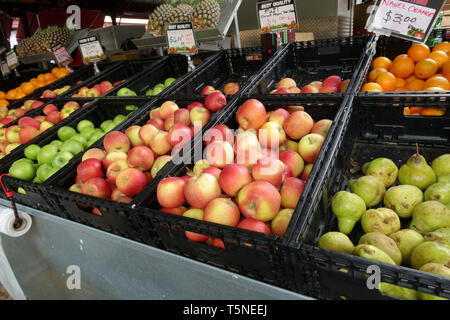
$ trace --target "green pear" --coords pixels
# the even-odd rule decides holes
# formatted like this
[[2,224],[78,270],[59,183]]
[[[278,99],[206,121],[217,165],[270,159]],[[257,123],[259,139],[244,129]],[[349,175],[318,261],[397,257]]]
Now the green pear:
[[366,175],[374,176],[381,179],[384,183],[385,187],[387,188],[394,184],[397,179],[398,173],[398,168],[395,163],[391,160],[387,158],[378,158],[373,160],[369,163],[363,165],[363,173]]
[[[418,270],[425,272],[436,274],[441,276],[450,278],[450,268],[447,266],[443,264],[437,263],[428,263],[424,265]],[[420,299],[425,300],[448,300],[448,299],[433,295],[425,293],[419,292],[419,295]]]
[[424,237],[418,232],[414,230],[410,229],[403,229],[388,236],[396,242],[397,246],[401,252],[402,256],[402,265],[410,265],[410,256],[414,248],[420,244],[424,241]]
[[435,173],[437,177],[443,176],[450,175],[450,154],[447,153],[440,156],[436,158],[432,161],[432,166],[431,166]]
[[388,254],[395,264],[400,265],[402,260],[402,255],[400,250],[397,246],[396,242],[385,234],[378,232],[370,232],[363,235],[359,240],[358,245],[364,244],[368,244],[374,246]]
[[437,241],[425,241],[418,245],[412,252],[410,257],[411,267],[415,269],[420,269],[424,265],[431,262],[445,264],[450,266],[450,248],[442,244]]
[[384,195],[386,191],[384,183],[381,179],[373,176],[364,176],[354,180],[349,180],[349,187],[351,192],[356,194],[362,198],[365,202],[367,207],[372,207],[378,205],[383,199]]
[[409,185],[400,185],[389,188],[386,192],[384,196],[384,205],[388,208],[393,210],[402,218],[409,218],[412,214],[415,206],[424,201],[423,200],[423,193],[420,189],[415,186]]
[[440,176],[437,178],[437,182],[442,183],[449,183],[450,185],[450,174],[446,175]]
[[400,230],[401,226],[400,220],[396,212],[390,209],[386,208],[378,208],[376,209],[370,209],[364,212],[361,218],[361,224],[363,229],[365,233],[374,232],[379,232],[384,234],[389,235]]
[[372,245],[366,244],[362,244],[356,246],[353,252],[354,255],[373,260],[389,264],[395,265],[395,263],[388,254],[383,251]]
[[416,206],[413,212],[410,228],[414,228],[418,230],[422,230],[426,232],[430,232],[440,228],[450,227],[450,209],[443,204],[437,201],[426,201]]
[[417,152],[408,159],[407,163],[401,166],[398,173],[398,177],[400,184],[413,185],[418,187],[419,189],[424,190],[436,182],[436,175],[433,170],[428,164],[426,160],[423,156],[419,154],[418,147],[417,148]]
[[427,188],[424,194],[425,200],[425,201],[432,200],[438,201],[442,203],[447,206],[450,204],[450,183],[439,182],[434,184],[433,184]]
[[324,249],[345,253],[352,254],[353,250],[354,250],[354,246],[352,242],[348,237],[348,236],[343,233],[339,232],[328,232],[321,236],[318,242],[318,247]]
[[379,292],[392,297],[393,297],[404,300],[418,300],[419,296],[417,291],[407,288],[402,287],[388,283],[382,282],[380,284]]
[[424,240],[425,241],[436,241],[450,248],[450,227],[446,227],[448,228],[442,228],[434,230],[436,231],[430,232],[423,232]]
[[366,210],[366,206],[364,200],[357,195],[346,191],[339,191],[333,197],[331,206],[333,212],[336,216],[338,220],[338,227],[339,231],[345,234],[349,234],[353,229],[355,225],[360,219],[362,215]]

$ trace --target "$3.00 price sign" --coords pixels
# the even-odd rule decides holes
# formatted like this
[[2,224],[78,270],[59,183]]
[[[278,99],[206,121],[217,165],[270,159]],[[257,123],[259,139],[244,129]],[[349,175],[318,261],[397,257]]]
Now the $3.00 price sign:
[[82,53],[84,63],[95,63],[102,60],[106,59],[106,57],[104,53],[100,43],[97,37],[93,35],[93,37],[86,38],[78,40],[81,53]]
[[168,54],[196,54],[198,51],[192,26],[190,22],[184,23],[174,23],[167,25]]
[[12,50],[7,53],[6,54],[6,59],[7,65],[9,70],[13,70],[19,66],[19,62],[16,54],[14,50]]
[[263,33],[277,32],[289,29],[295,29],[297,26],[297,20],[296,9],[294,0],[279,0],[277,1],[265,1],[256,3],[257,7],[258,22],[260,27],[260,31]]
[[366,27],[369,31],[373,31],[377,33],[388,34],[414,41],[425,42],[432,29],[439,12],[444,2],[443,0],[378,0],[370,19],[369,19]]

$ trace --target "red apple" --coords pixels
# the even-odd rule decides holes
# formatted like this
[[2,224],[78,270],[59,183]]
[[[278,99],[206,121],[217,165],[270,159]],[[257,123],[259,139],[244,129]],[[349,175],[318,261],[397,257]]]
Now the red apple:
[[236,117],[239,124],[244,130],[252,129],[256,130],[260,128],[264,124],[266,120],[266,110],[263,104],[259,101],[255,99],[248,99],[238,109]]
[[263,181],[254,181],[242,188],[239,192],[237,198],[237,202],[241,212],[246,218],[251,218],[265,222],[272,220],[278,213],[281,205],[281,196],[277,189],[270,183]]
[[181,206],[185,203],[185,199],[184,192],[185,182],[182,178],[178,177],[171,177],[163,179],[159,182],[157,188],[157,195],[158,203],[164,208],[169,208],[173,209]]
[[221,191],[220,186],[217,179],[212,175],[207,173],[203,173],[198,176],[194,176],[189,178],[186,183],[184,189],[184,195],[186,200],[192,207],[200,209],[204,209],[211,200],[217,198],[221,195]]
[[100,86],[99,91],[100,91],[100,95],[104,95],[105,94],[114,88],[111,84],[111,86],[103,85],[105,86]]
[[303,172],[304,168],[304,162],[300,155],[296,152],[291,150],[287,150],[280,153],[279,158],[291,171],[293,177],[299,177],[302,172]]
[[297,85],[295,81],[291,78],[283,78],[283,79],[279,81],[277,85],[277,89],[284,88],[296,87]]
[[112,191],[111,196],[111,200],[116,201],[121,197],[125,196],[118,188],[114,188]]
[[144,145],[144,143],[140,137],[139,136],[139,132],[141,128],[142,127],[137,125],[133,125],[126,129],[125,134],[128,138],[130,142],[133,147]]
[[193,108],[198,107],[205,107],[203,103],[199,102],[194,102],[192,103],[187,106],[187,110],[190,112]]
[[107,181],[114,185],[116,185],[116,179],[119,173],[124,170],[130,167],[125,159],[121,159],[113,162],[109,165],[106,173]]
[[204,127],[208,122],[211,116],[210,111],[205,107],[198,106],[193,108],[190,112],[190,123],[196,127]]
[[160,130],[159,132],[154,135],[150,141],[150,147],[155,154],[160,155],[164,155],[171,151],[172,150],[172,146],[169,141],[169,133],[165,131]]
[[116,184],[118,189],[124,194],[129,197],[133,197],[140,193],[144,189],[147,184],[147,178],[143,172],[135,168],[128,168],[123,170],[117,175],[116,180]]
[[218,179],[219,179],[221,171],[220,169],[214,166],[210,166],[212,167],[209,167],[203,170],[202,173],[208,173],[213,175],[214,176]]
[[248,230],[262,233],[267,234],[271,234],[271,232],[268,226],[264,222],[257,220],[249,218],[246,218],[239,222],[237,226],[237,228],[245,229]]
[[232,145],[225,141],[214,141],[206,147],[206,158],[209,163],[213,166],[220,168],[224,168],[225,166],[234,162],[234,151]]
[[305,86],[304,86],[301,91],[301,93],[318,93],[320,89],[320,88],[316,87],[318,86],[314,86],[310,84]]
[[61,118],[61,113],[58,111],[52,111],[47,115],[46,120],[54,124],[58,124],[62,119]]
[[102,168],[102,164],[100,160],[93,158],[89,158],[89,159],[82,161],[77,167],[77,175],[81,182],[81,183],[85,183],[87,181],[92,178],[103,178],[104,174]]
[[174,147],[178,145],[183,146],[187,143],[192,139],[192,130],[187,126],[181,123],[176,123],[169,132],[168,139],[172,147]]
[[183,206],[179,206],[181,207],[173,208],[162,208],[160,211],[167,213],[173,214],[175,215],[182,216],[184,212],[188,211],[186,210],[188,209]]
[[317,90],[321,90],[319,89],[322,87],[323,83],[320,81],[314,81],[308,84],[317,88]]
[[233,133],[229,127],[225,125],[221,124],[217,125],[212,128],[208,130],[204,136],[205,145],[207,146],[211,143],[215,141],[225,141],[231,144],[232,146],[234,143],[234,137]]
[[164,130],[164,127],[165,121],[160,118],[155,118],[148,120],[146,124],[148,124],[152,125],[159,130]]
[[230,82],[226,84],[223,89],[224,94],[229,95],[233,95],[239,92],[240,88],[240,86],[238,83],[232,82]]
[[281,125],[276,122],[266,122],[258,131],[258,139],[262,147],[278,149],[280,145],[282,145],[286,140],[286,135]]
[[276,187],[280,187],[283,182],[285,170],[285,166],[283,162],[278,159],[274,159],[267,157],[258,160],[256,164],[252,167],[252,176],[255,181],[265,181],[270,183]]
[[174,114],[174,120],[175,124],[178,123],[184,124],[186,126],[190,126],[190,113],[188,109],[182,108],[177,110],[176,110]]
[[127,158],[127,162],[130,167],[136,168],[142,171],[146,171],[151,169],[154,162],[154,155],[151,149],[146,146],[136,146],[129,150]]
[[211,86],[206,86],[202,89],[201,94],[202,95],[206,96],[214,92],[215,90],[215,88]]
[[40,127],[40,122],[37,120],[30,117],[23,117],[19,119],[18,124],[22,126],[31,126],[36,128],[37,129],[41,128]]
[[292,93],[289,88],[280,88],[278,89],[273,93],[278,94],[290,94]]
[[292,139],[296,140],[300,139],[306,135],[310,132],[313,126],[313,120],[309,114],[304,111],[296,111],[290,115],[284,124],[284,130],[288,137]]
[[349,79],[345,79],[347,80],[342,81],[339,86],[339,88],[338,86],[339,92],[344,93],[346,92],[351,80]]
[[105,149],[108,154],[111,151],[116,150],[124,152],[128,152],[131,146],[130,141],[127,136],[123,133],[119,131],[112,131],[105,135],[103,143]]
[[154,126],[150,124],[143,125],[140,129],[138,134],[143,143],[147,146],[150,146],[150,143],[152,139],[160,130]]
[[322,86],[320,90],[319,89],[319,93],[338,93],[339,91],[338,87],[331,86],[327,87],[326,86]]
[[53,91],[51,90],[46,89],[48,90],[46,90],[42,93],[41,98],[54,98],[58,95]]
[[167,101],[163,103],[160,108],[159,113],[162,120],[165,120],[170,117],[174,115],[175,111],[179,109],[178,105],[173,101]]
[[286,208],[295,209],[303,191],[306,183],[299,179],[294,177],[290,177],[285,180],[282,187],[280,192],[281,196],[281,207]]
[[214,92],[210,94],[205,98],[205,104],[206,108],[212,112],[216,112],[226,106],[227,101],[226,97],[220,92]]
[[271,226],[273,234],[278,235],[276,236],[282,237],[284,236],[294,212],[294,210],[292,209],[282,209],[272,221]]
[[298,146],[298,150],[300,155],[306,162],[310,163],[314,163],[319,153],[325,139],[322,135],[313,133],[314,134],[309,134],[303,137],[300,141]]
[[307,181],[312,170],[314,165],[315,164],[311,163],[306,165],[300,177],[300,179],[306,182]]
[[172,116],[171,116],[164,121],[164,129],[162,130],[169,132],[171,130],[175,123],[173,114]]
[[54,111],[58,111],[58,107],[57,109],[56,105],[52,104],[50,104],[46,105],[43,109],[43,113],[46,115],[47,115],[51,112]]
[[250,131],[246,131],[241,133],[237,133],[236,140],[234,147],[236,156],[236,163],[245,165],[246,166],[250,166],[254,165],[257,161],[260,155],[261,147],[256,134]]
[[239,222],[240,218],[240,214],[239,209],[235,203],[232,200],[223,198],[217,198],[210,201],[207,205],[204,210],[203,220],[206,221],[219,224],[235,227]]
[[111,195],[111,190],[110,186],[106,180],[100,177],[93,177],[88,180],[83,184],[81,192],[84,194],[104,199],[109,199]]
[[30,110],[36,109],[43,105],[45,103],[41,101],[36,101],[32,103],[30,107]]
[[32,140],[40,134],[40,131],[34,127],[32,126],[25,126],[19,130],[20,143],[23,144],[25,144]]
[[301,89],[297,87],[290,87],[289,89],[290,93],[301,93],[302,89]]
[[321,135],[324,137],[326,137],[332,125],[332,120],[326,119],[322,119],[315,123],[311,131],[311,133],[316,133]]
[[250,183],[253,179],[251,174],[248,168],[243,165],[239,164],[230,164],[225,166],[220,173],[218,181],[221,188],[226,194],[232,197],[236,196],[242,187]]
[[270,122],[275,122],[282,126],[283,126],[285,121],[286,121],[290,114],[289,113],[286,109],[280,108],[276,110],[271,112],[270,112],[268,120]]
[[101,163],[106,157],[106,153],[104,150],[97,148],[92,148],[85,152],[82,157],[82,161],[84,161],[91,158],[98,159]]
[[[188,210],[183,213],[183,216],[198,220],[203,220],[203,215],[204,213],[202,209],[198,209],[194,208]],[[204,242],[209,239],[209,236],[196,233],[189,231],[185,231],[185,234],[186,238],[192,241],[197,242]]]
[[127,153],[117,150],[113,150],[108,153],[102,162],[104,168],[107,169],[108,169],[110,165],[114,162],[118,160],[127,160]]
[[91,98],[100,97],[102,95],[101,90],[101,89],[97,87],[92,87],[94,88],[89,89],[86,95],[86,97],[93,97]]
[[339,88],[340,85],[342,80],[341,81],[341,77],[337,75],[333,75],[326,78],[323,82],[322,87],[335,87]]
[[154,110],[150,111],[150,114],[149,115],[150,119],[161,119],[162,121],[160,114],[160,107],[157,108],[153,109]]

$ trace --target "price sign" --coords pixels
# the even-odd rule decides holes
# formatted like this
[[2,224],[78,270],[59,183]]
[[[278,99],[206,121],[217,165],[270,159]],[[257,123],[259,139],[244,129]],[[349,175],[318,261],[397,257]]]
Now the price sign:
[[378,0],[367,22],[366,29],[376,33],[393,36],[419,42],[425,42],[430,34],[441,9],[445,1],[443,0]]
[[59,44],[51,48],[54,55],[58,65],[60,67],[69,65],[73,60],[71,56],[70,56],[65,47]]
[[188,54],[186,55],[196,54],[198,51],[192,26],[191,22],[185,22],[181,23],[173,23],[168,25],[167,28],[168,52],[170,54]]
[[80,49],[81,52],[83,57],[83,61],[85,64],[90,63],[95,63],[102,60],[106,59],[106,55],[104,53],[101,45],[96,35],[91,37],[85,38],[78,40]]
[[294,0],[279,0],[277,1],[266,1],[257,3],[257,13],[259,26],[262,33],[266,33],[279,32],[285,30],[292,29],[296,29],[297,25],[297,18],[295,2]]
[[8,75],[10,72],[10,70],[9,70],[7,62],[4,60],[5,61],[0,61],[0,64],[1,72],[4,77]]
[[6,59],[7,65],[9,70],[13,70],[19,66],[19,62],[16,54],[14,50],[10,50],[7,54],[6,52]]

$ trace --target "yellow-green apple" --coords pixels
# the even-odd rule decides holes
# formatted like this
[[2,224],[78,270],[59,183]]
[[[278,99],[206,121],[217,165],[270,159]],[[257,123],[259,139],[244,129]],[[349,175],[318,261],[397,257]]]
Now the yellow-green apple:
[[280,88],[278,89],[273,93],[278,94],[288,94],[292,93],[289,88]]
[[102,168],[102,163],[99,159],[91,158],[81,162],[77,167],[77,175],[82,183],[84,183],[90,179],[93,178],[102,178],[104,175]]
[[169,117],[165,120],[164,121],[164,131],[165,131],[169,132],[174,125],[175,123],[174,117],[173,115]]
[[223,93],[219,91],[220,92],[214,92],[208,95],[205,99],[204,103],[206,108],[212,112],[216,112],[226,106],[227,100]]
[[81,192],[84,194],[104,199],[109,199],[111,195],[111,188],[107,181],[106,180],[102,178],[96,177],[97,178],[92,178],[88,180],[83,184]]
[[19,132],[21,128],[22,127],[18,125],[14,125],[7,128],[6,129],[6,138],[9,143],[14,144],[18,144],[20,143],[20,139]]
[[207,205],[204,210],[203,220],[206,221],[219,224],[235,227],[239,222],[240,218],[240,214],[239,209],[235,203],[232,200],[223,198],[217,198],[210,201]]
[[54,126],[54,124],[49,121],[44,121],[40,123],[40,129],[38,129],[42,132],[45,131]]
[[165,120],[170,117],[174,115],[175,111],[179,109],[178,105],[173,101],[166,101],[161,105],[159,110],[159,114],[162,120]]
[[291,171],[293,177],[299,177],[303,171],[305,166],[304,161],[300,155],[296,152],[291,150],[287,150],[280,153],[279,158],[286,166],[288,166]]
[[[6,129],[4,128],[0,128],[0,143],[6,142],[7,141],[6,134]],[[4,153],[4,150],[3,151]]]
[[307,181],[312,170],[314,165],[315,164],[311,163],[306,165],[300,177],[300,179],[306,182]]
[[252,169],[252,176],[255,181],[265,181],[270,183],[277,188],[281,186],[283,182],[285,170],[285,164],[280,160],[267,157],[259,159]]
[[300,140],[298,147],[298,152],[305,162],[310,163],[314,163],[318,155],[323,144],[325,138],[319,134],[313,133],[305,136]]
[[83,87],[79,89],[78,94],[79,97],[87,97],[87,95],[90,89],[87,87]]
[[205,107],[198,106],[193,108],[190,112],[190,121],[194,126],[201,127],[205,126],[211,117],[210,112],[206,107]]
[[78,193],[82,193],[82,186],[78,184],[76,184],[72,185],[69,189],[69,191],[75,192]]
[[45,121],[46,121],[46,116],[42,115],[40,116],[38,116],[33,119],[35,119],[41,123]]
[[106,153],[104,150],[97,148],[92,148],[85,152],[82,157],[82,161],[84,161],[88,159],[93,158],[98,159],[101,163],[106,157]]
[[230,82],[226,84],[223,89],[224,94],[229,95],[233,95],[239,92],[240,88],[240,86],[238,83],[232,82]]
[[16,148],[20,146],[20,144],[18,143],[10,143],[12,144],[8,144],[5,149],[5,154],[8,155]]
[[58,110],[50,112],[47,116],[46,119],[46,120],[54,124],[58,124],[61,120],[61,114]]
[[34,127],[32,126],[24,126],[19,130],[20,144],[25,144],[32,140],[41,133],[40,132],[40,131]]
[[106,152],[108,153],[113,150],[116,150],[124,152],[128,152],[131,146],[130,141],[127,136],[123,133],[119,131],[112,131],[105,135],[103,143]]
[[189,110],[185,109],[186,108],[182,108],[177,110],[176,110],[174,114],[174,122],[183,124],[186,126],[190,126],[190,114]]
[[93,88],[89,89],[86,95],[86,97],[93,97],[91,98],[100,97],[102,95],[101,90],[98,88]]
[[257,161],[260,155],[261,147],[256,134],[248,129],[247,131],[236,134],[236,141],[234,145],[236,163],[245,165],[246,166],[250,166],[254,165]]
[[193,108],[198,107],[205,107],[205,105],[203,103],[199,102],[192,102],[194,103],[190,103],[187,107],[187,110],[190,112]]
[[48,115],[50,112],[55,111],[59,111],[56,105],[52,104],[50,104],[46,105],[43,109],[43,113],[46,115]]
[[113,189],[111,195],[111,200],[116,201],[121,197],[126,196],[121,192],[120,191],[117,187]]
[[[286,149],[287,150],[289,150],[297,152],[298,148],[298,143],[295,141],[287,139],[285,143]],[[281,152],[281,149],[280,150]]]
[[291,78],[284,78],[280,80],[277,85],[277,89],[284,88],[296,87],[297,85],[295,81]]
[[344,93],[347,91],[349,85],[351,80],[349,79],[345,79],[347,80],[342,81],[339,86],[339,92]]
[[314,123],[312,118],[307,112],[303,111],[296,111],[291,114],[285,122],[283,127],[285,132],[290,139],[296,140],[300,139],[309,133],[310,133]]
[[141,171],[135,168],[128,168],[121,171],[116,178],[116,184],[118,189],[124,194],[129,197],[133,197],[140,193],[144,189],[147,184],[147,178],[145,174]]
[[104,168],[107,169],[108,169],[109,165],[118,160],[127,160],[128,155],[125,152],[117,150],[113,150],[109,152],[108,152],[106,156],[102,162]]
[[168,139],[172,147],[174,147],[178,145],[183,146],[192,139],[192,131],[189,127],[184,124],[180,123],[176,123],[169,132]]
[[281,197],[278,191],[271,183],[264,181],[253,181],[242,188],[239,192],[237,198],[237,203],[241,212],[246,218],[250,218],[266,222],[271,220],[279,213],[281,202]]
[[149,120],[148,120],[146,124],[150,124],[154,126],[156,128],[160,130],[164,130],[164,127],[165,121],[160,118],[153,118]]
[[306,183],[299,179],[294,177],[290,177],[285,180],[283,184],[280,192],[281,196],[281,207],[286,208],[295,209],[303,191]]
[[135,147],[136,146],[144,145],[144,143],[140,137],[139,134],[141,127],[142,126],[134,125],[126,129],[125,133],[129,140],[130,140],[131,146]]
[[63,107],[60,112],[61,119],[65,119],[70,116],[73,112],[75,112],[77,109],[71,106],[66,106],[68,107]]
[[206,159],[202,159],[198,161],[197,161],[194,166],[192,171],[194,175],[198,176],[207,168],[211,167],[211,165]]
[[302,90],[299,88],[295,86],[296,87],[290,87],[289,89],[290,93],[301,93]]
[[206,158],[209,163],[213,166],[220,168],[224,168],[225,166],[234,162],[234,152],[233,148],[231,144],[225,141],[214,141],[206,147]]
[[149,115],[150,119],[161,119],[160,112],[160,107],[156,108],[150,111]]
[[18,124],[21,126],[31,126],[37,128],[35,129],[39,129],[40,125],[40,122],[37,120],[33,118],[29,117],[23,117],[19,119]]
[[314,81],[308,84],[309,85],[313,86],[317,88],[317,90],[320,90],[321,86],[322,88],[323,83],[320,81]]
[[266,110],[263,104],[259,101],[255,99],[248,99],[240,106],[236,114],[236,118],[241,128],[245,130],[252,129],[256,130],[260,128],[266,121]]
[[145,146],[136,146],[129,150],[127,158],[127,162],[130,167],[136,168],[142,171],[150,170],[154,162],[154,156],[153,152],[149,147]]
[[307,84],[309,85],[306,85],[302,88],[301,93],[318,93],[321,87],[322,86],[318,87],[311,84]]
[[[203,220],[203,215],[204,213],[202,209],[199,209],[193,208],[188,210],[183,213],[183,216],[186,217],[198,220]],[[204,242],[209,239],[209,236],[204,235],[189,231],[185,231],[185,237],[191,241],[198,242]]]
[[286,140],[286,135],[281,125],[276,122],[266,122],[263,126],[259,128],[258,133],[258,137],[260,144],[262,147],[274,149],[274,148],[278,149],[280,145],[282,145]]
[[27,111],[29,111],[31,109],[31,105],[37,100],[26,100],[23,104],[22,108]]
[[292,209],[282,209],[277,215],[271,222],[271,227],[273,234],[278,235],[276,236],[282,237],[284,236],[294,212],[294,210]]
[[155,178],[157,174],[168,162],[172,160],[172,157],[168,155],[163,155],[156,158],[153,165],[151,169],[151,174],[152,178]]
[[149,146],[152,139],[160,130],[154,126],[150,124],[143,125],[140,129],[138,134],[144,145]]
[[186,213],[187,209],[187,208],[183,206],[179,206],[181,207],[173,208],[162,208],[160,211],[167,213],[173,214],[175,215],[182,216],[185,211]]
[[126,169],[130,167],[128,164],[126,160],[123,159],[112,162],[109,166],[106,172],[107,181],[115,185],[116,185],[116,179],[118,175],[121,171]]
[[208,173],[213,175],[218,179],[219,179],[221,171],[219,168],[212,166],[210,167],[209,167],[203,170],[203,173]]
[[244,218],[246,219],[241,220],[237,226],[237,228],[253,231],[262,233],[267,234],[271,234],[271,231],[267,224],[261,221],[254,219],[248,218]]
[[322,119],[315,123],[312,128],[311,133],[316,133],[326,137],[332,125],[333,121],[328,119]]
[[188,179],[185,185],[184,190],[184,195],[186,200],[188,204],[195,208],[204,209],[211,200],[218,198],[221,194],[221,190],[220,186],[216,177],[207,173],[203,173],[198,176],[193,176]]
[[8,111],[8,115],[15,116],[13,117],[19,118],[23,116],[26,112],[26,110],[19,108],[15,109],[12,109]]
[[279,108],[275,110],[271,112],[270,112],[269,116],[268,121],[277,123],[281,126],[283,126],[285,121],[289,117],[289,113],[286,109],[282,108]]
[[164,155],[171,151],[172,147],[168,139],[169,133],[165,131],[159,130],[159,132],[154,135],[151,139],[150,143],[150,147],[155,154],[159,155]]
[[204,136],[204,141],[206,146],[215,141],[225,141],[231,144],[232,146],[234,143],[234,137],[233,133],[229,127],[225,125],[221,124],[215,126],[207,131]]
[[157,200],[161,207],[166,208],[176,208],[181,206],[185,203],[184,190],[185,184],[184,180],[179,177],[169,177],[163,179],[158,183],[157,190]]
[[215,90],[215,88],[211,86],[205,86],[201,91],[201,95],[202,95],[206,96],[214,92]]

